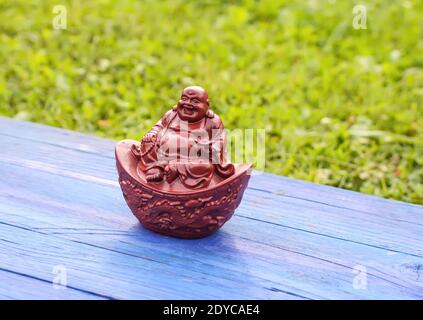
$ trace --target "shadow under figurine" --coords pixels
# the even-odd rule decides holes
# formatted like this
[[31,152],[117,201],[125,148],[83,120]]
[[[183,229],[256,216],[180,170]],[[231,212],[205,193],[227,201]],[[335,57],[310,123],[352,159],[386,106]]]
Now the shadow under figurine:
[[124,140],[117,143],[115,152],[119,181],[125,200],[133,213],[145,227],[159,233],[184,238],[200,238],[211,234],[229,220],[240,203],[251,174],[251,164],[232,164],[226,162],[225,135],[223,124],[219,117],[209,108],[208,94],[202,87],[192,86],[184,89],[178,104],[168,111],[142,139],[141,143],[131,140]]

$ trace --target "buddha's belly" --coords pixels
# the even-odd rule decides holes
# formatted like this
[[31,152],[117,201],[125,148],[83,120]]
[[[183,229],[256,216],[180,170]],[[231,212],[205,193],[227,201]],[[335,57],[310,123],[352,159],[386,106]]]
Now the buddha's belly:
[[162,137],[160,141],[159,151],[160,155],[168,158],[168,160],[179,159],[184,159],[192,161],[199,160],[207,160],[208,156],[200,146],[194,139],[191,135],[182,135],[175,133],[171,133]]

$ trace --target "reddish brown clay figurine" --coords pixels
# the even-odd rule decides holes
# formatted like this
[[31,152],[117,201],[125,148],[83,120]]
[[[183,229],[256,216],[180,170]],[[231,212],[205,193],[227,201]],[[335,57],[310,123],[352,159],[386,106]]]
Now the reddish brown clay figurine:
[[222,121],[209,107],[208,94],[202,87],[193,86],[184,89],[178,104],[168,111],[142,139],[141,143],[131,140],[120,141],[116,146],[116,162],[120,183],[125,200],[134,214],[145,227],[162,234],[185,238],[200,238],[211,234],[228,221],[239,204],[249,180],[251,171],[251,164],[236,165],[225,162],[225,134]]

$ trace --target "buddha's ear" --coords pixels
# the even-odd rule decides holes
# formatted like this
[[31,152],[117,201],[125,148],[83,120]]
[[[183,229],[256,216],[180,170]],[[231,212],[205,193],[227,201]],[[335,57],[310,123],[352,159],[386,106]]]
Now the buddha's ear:
[[178,105],[174,105],[172,108],[173,111],[176,111],[178,107]]
[[214,116],[214,112],[210,109],[209,109],[206,114],[207,117],[209,118],[213,118]]

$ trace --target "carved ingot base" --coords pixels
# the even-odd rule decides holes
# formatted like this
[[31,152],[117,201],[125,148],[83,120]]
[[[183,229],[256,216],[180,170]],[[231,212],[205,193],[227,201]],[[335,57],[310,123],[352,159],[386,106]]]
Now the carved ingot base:
[[166,191],[160,190],[157,184],[145,181],[144,176],[137,171],[137,160],[131,151],[131,145],[140,143],[132,140],[122,140],[116,146],[116,164],[119,177],[119,182],[125,199],[132,212],[147,229],[163,234],[183,238],[199,238],[207,236],[219,229],[225,222],[229,220],[240,203],[250,177],[251,169],[251,164],[235,165],[235,174],[226,180],[220,181],[214,181],[207,189],[182,191],[170,190]]

